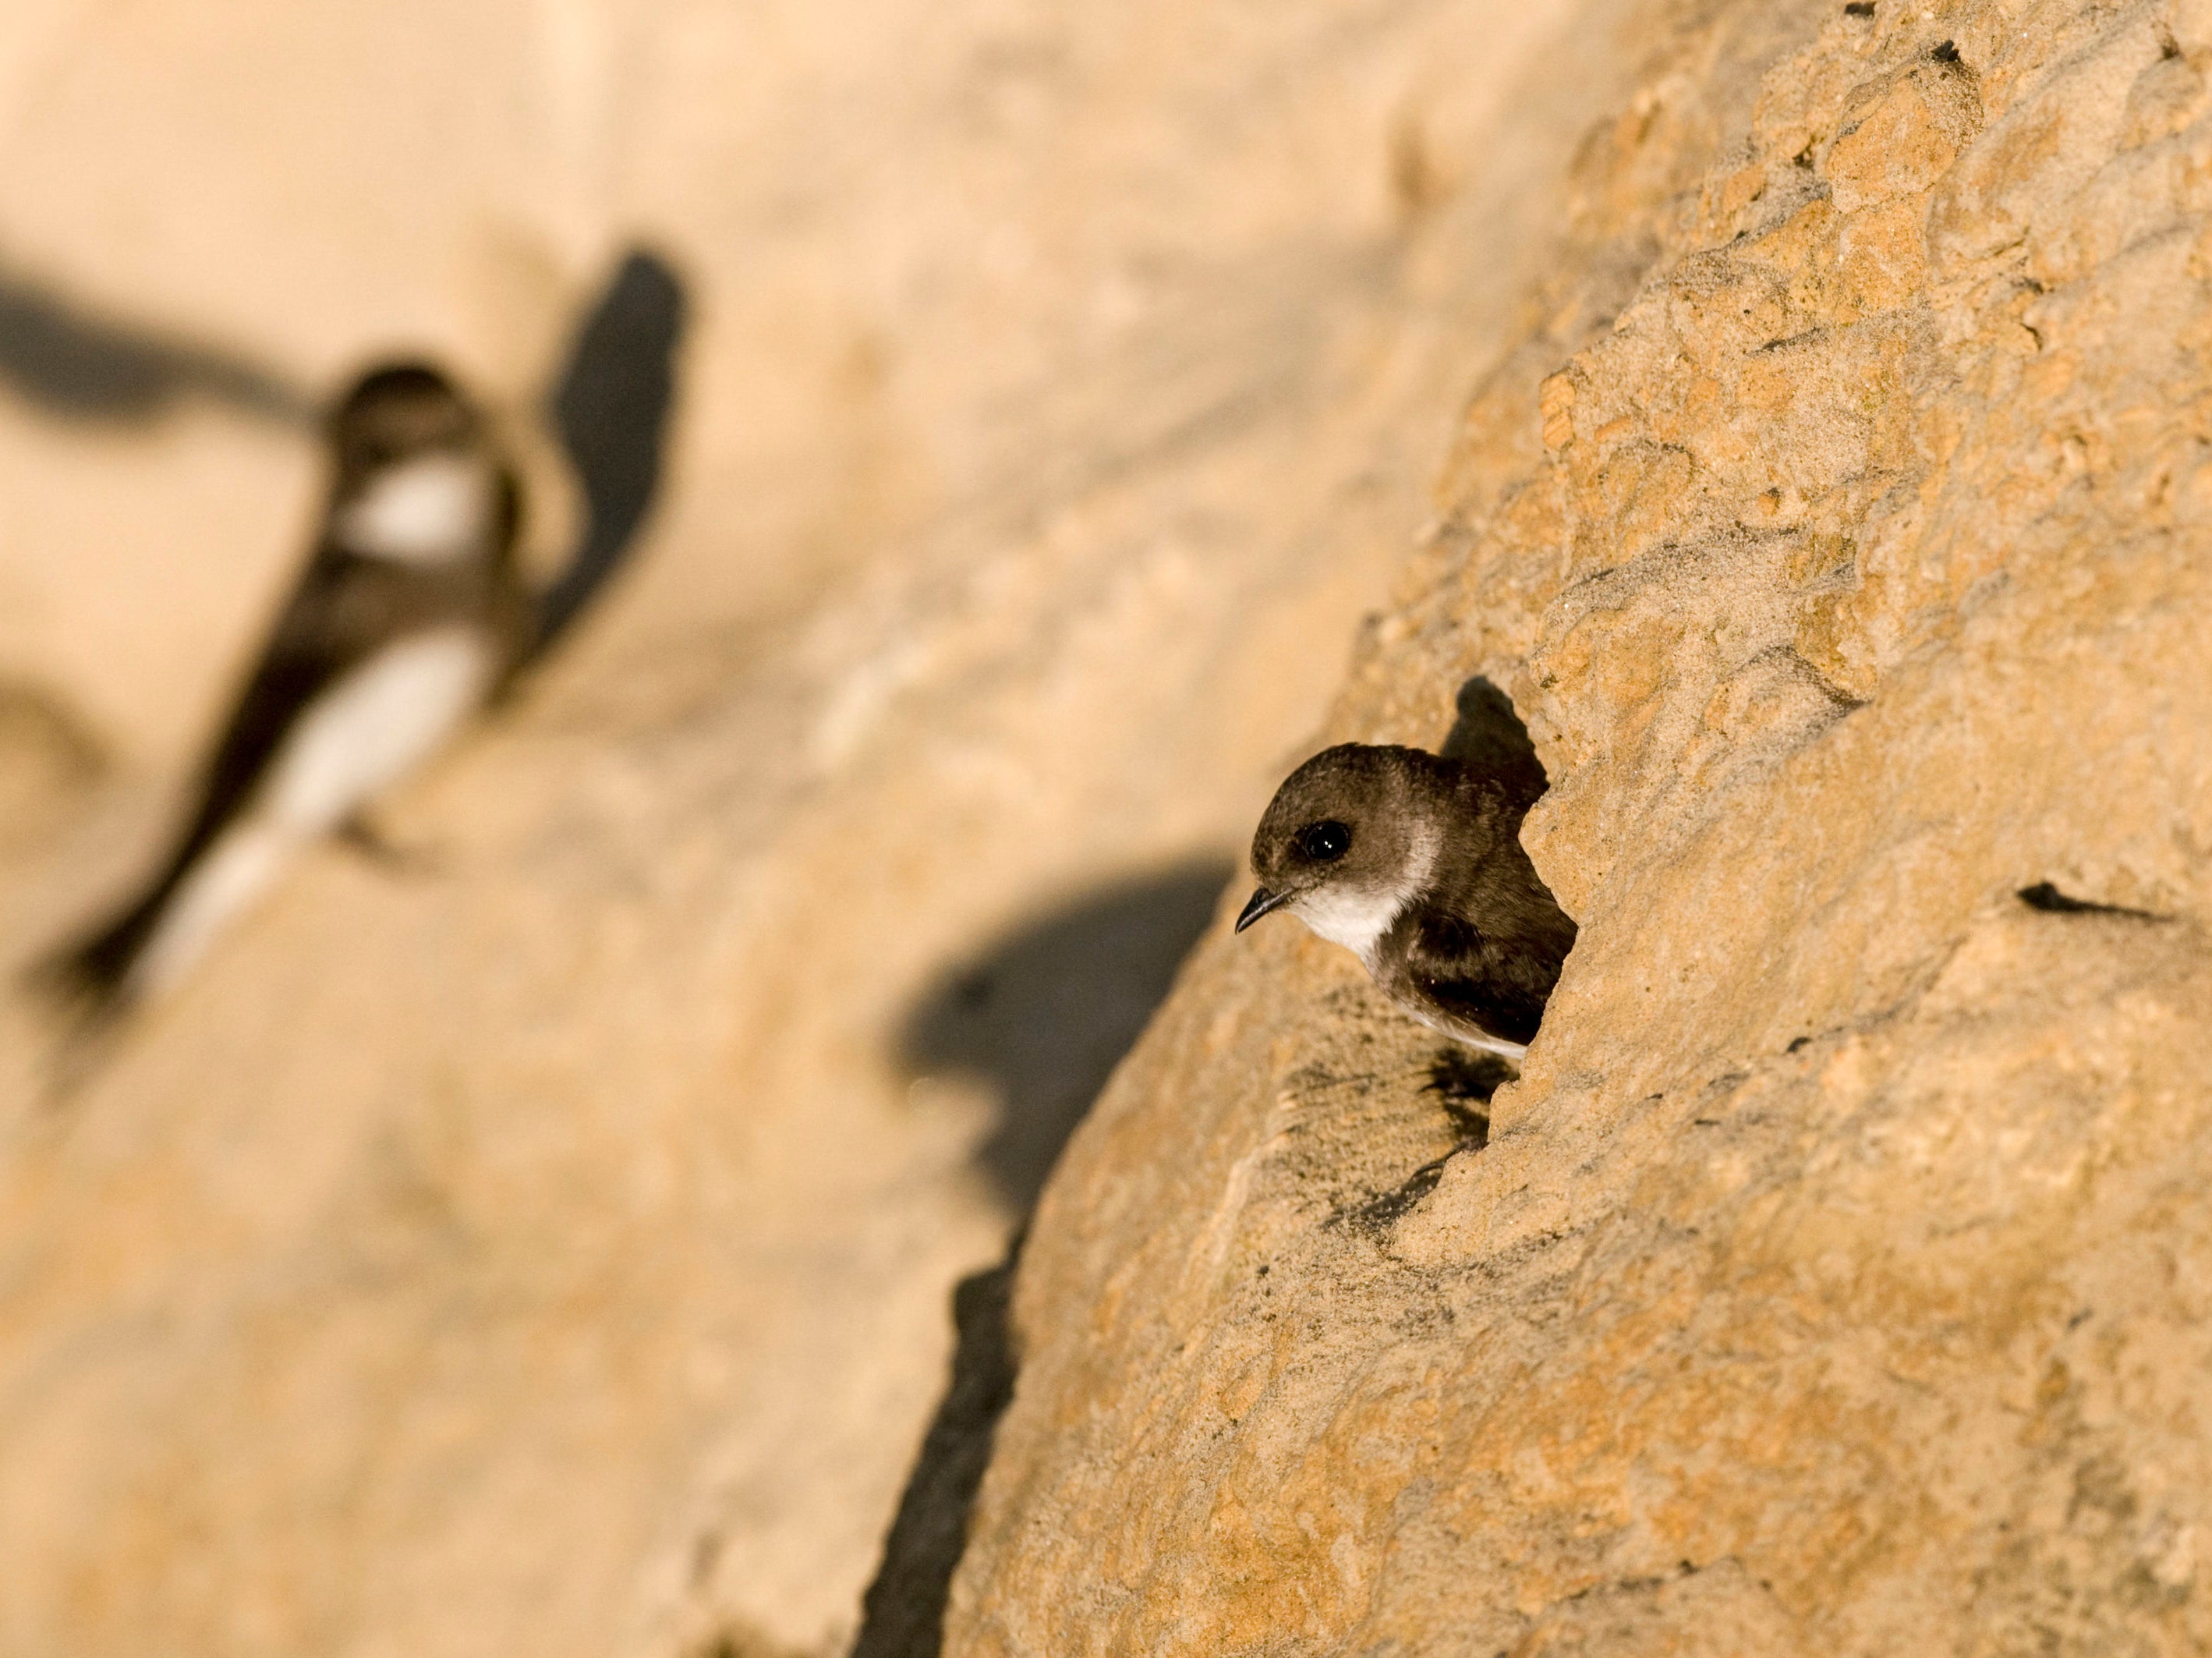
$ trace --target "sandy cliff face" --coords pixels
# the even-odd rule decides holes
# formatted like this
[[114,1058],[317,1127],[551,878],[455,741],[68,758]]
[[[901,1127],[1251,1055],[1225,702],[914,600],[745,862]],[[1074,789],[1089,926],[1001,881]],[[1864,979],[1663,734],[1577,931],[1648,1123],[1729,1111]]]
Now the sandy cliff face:
[[[0,344],[56,312],[149,341],[173,372],[77,397],[0,351],[0,918],[9,967],[125,879],[278,582],[316,479],[284,400],[394,338],[430,344],[522,417],[576,302],[633,235],[667,254],[696,307],[673,474],[640,564],[515,709],[394,805],[392,831],[439,855],[422,877],[318,857],[56,1119],[36,1108],[33,1010],[0,1005],[0,1645],[11,1654],[812,1654],[927,1651],[960,1539],[944,1644],[959,1653],[2194,1652],[2212,1644],[2205,907],[2212,812],[2208,554],[2212,11],[2202,4],[1729,4],[1195,6],[410,4],[337,25],[272,0],[146,17],[50,0],[0,45]],[[1071,1120],[1151,1004],[1277,777],[1325,739],[1438,740],[1474,673],[1511,690],[1553,777],[1526,839],[1583,932],[1523,1079],[1482,1101],[1431,1091],[1436,1039],[1383,1005],[1348,958],[1279,923],[1231,940],[1223,914],[1052,1180],[1013,1287],[972,1281],[943,1409],[951,1286],[998,1259]]]
[[954,1590],[949,1648],[964,1654],[2174,1653],[2212,1646],[2212,680],[2203,661],[2212,600],[2212,9],[2199,4],[1899,3],[1650,9],[1577,45],[1637,74],[1559,180],[1551,267],[1467,418],[1439,485],[1441,515],[1364,648],[1326,735],[1434,743],[1461,678],[1481,671],[1513,692],[1553,778],[1524,839],[1582,931],[1524,1075],[1492,1100],[1487,1131],[1424,1088],[1434,1039],[1382,1004],[1349,957],[1284,926],[1210,939],[1050,1185],[1013,1295],[1018,1378]]

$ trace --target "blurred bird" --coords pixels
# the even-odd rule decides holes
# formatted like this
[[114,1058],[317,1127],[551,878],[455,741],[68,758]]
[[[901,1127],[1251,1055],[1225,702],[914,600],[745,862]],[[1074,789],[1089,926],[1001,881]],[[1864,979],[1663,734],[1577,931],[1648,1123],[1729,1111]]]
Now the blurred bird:
[[334,474],[313,550],[202,774],[196,802],[168,857],[141,896],[105,927],[52,963],[52,977],[85,1001],[94,1025],[173,984],[307,842],[340,830],[376,844],[361,814],[371,802],[438,749],[501,686],[527,643],[530,609],[514,567],[520,485],[477,409],[437,369],[410,362],[368,373],[335,406],[325,426]]
[[1250,857],[1261,883],[1236,922],[1238,933],[1278,909],[1286,910],[1317,935],[1354,951],[1381,989],[1397,1004],[1460,1042],[1518,1061],[1533,1038],[1577,930],[1534,870],[1517,837],[1523,815],[1544,787],[1544,772],[1520,734],[1521,753],[1497,748],[1470,759],[1400,747],[1342,744],[1308,759],[1280,786],[1256,831]]

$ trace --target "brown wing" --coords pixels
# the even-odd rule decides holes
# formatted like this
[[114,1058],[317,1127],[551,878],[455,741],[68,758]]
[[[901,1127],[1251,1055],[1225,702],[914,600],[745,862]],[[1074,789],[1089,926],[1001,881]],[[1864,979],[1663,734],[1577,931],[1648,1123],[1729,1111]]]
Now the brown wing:
[[1425,998],[1452,1016],[1504,1040],[1526,1045],[1536,1034],[1552,984],[1556,981],[1559,961],[1526,951],[1507,948],[1463,917],[1434,913],[1424,916],[1413,929],[1407,948],[1406,971],[1409,983]]
[[430,573],[360,558],[326,544],[319,549],[276,620],[264,649],[201,774],[198,793],[170,854],[141,896],[91,937],[76,944],[50,966],[49,975],[69,987],[100,997],[118,989],[184,877],[247,802],[300,715],[324,690],[410,625],[453,613],[454,584],[512,586],[503,564]]

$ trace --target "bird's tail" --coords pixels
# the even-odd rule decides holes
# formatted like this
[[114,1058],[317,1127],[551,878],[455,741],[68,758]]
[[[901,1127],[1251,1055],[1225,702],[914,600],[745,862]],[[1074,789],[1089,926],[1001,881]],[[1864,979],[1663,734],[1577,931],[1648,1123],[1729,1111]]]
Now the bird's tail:
[[174,888],[174,881],[163,880],[94,931],[75,939],[32,963],[25,976],[27,986],[53,1009],[59,1028],[45,1068],[44,1089],[50,1107],[64,1107],[112,1052],[114,1040],[137,997],[132,972],[161,921]]
[[59,1109],[86,1082],[112,1049],[113,1041],[137,996],[132,973],[174,893],[175,881],[167,876],[94,932],[74,940],[33,963],[25,977],[29,987],[53,1008],[61,1027],[46,1067],[45,1090],[50,1105]]
[[132,968],[158,924],[174,885],[165,880],[93,932],[73,940],[33,964],[28,974],[33,986],[54,999],[80,1009],[104,1006],[124,999]]

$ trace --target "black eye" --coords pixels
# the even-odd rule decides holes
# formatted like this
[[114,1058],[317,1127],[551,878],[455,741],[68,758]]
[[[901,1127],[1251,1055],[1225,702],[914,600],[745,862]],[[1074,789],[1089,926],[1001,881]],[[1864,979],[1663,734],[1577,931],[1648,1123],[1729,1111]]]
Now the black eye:
[[1333,862],[1343,856],[1351,844],[1352,832],[1350,826],[1340,821],[1330,820],[1310,824],[1297,831],[1293,838],[1297,850],[1308,860],[1322,863]]

